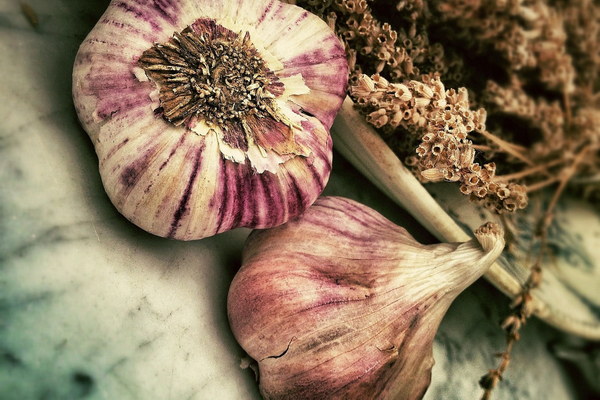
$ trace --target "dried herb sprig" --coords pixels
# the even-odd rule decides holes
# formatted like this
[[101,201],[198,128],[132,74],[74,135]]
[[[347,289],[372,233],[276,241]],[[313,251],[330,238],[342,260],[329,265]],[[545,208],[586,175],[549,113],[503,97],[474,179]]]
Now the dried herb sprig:
[[[345,44],[351,69],[350,90],[360,109],[367,117],[367,121],[384,132],[384,137],[391,146],[423,182],[432,182],[444,180],[459,182],[461,192],[474,200],[484,202],[487,207],[497,212],[509,212],[524,208],[528,204],[524,186],[509,182],[492,180],[497,166],[492,162],[481,165],[474,161],[476,156],[475,147],[467,135],[474,130],[485,132],[486,111],[482,109],[471,112],[466,89],[450,90],[447,96],[439,72],[448,72],[450,63],[446,63],[443,48],[439,43],[430,44],[426,28],[429,12],[425,2],[403,2],[394,6],[409,29],[393,29],[389,23],[383,23],[378,20],[365,0],[312,0],[296,2],[327,20]],[[391,99],[399,94],[385,94],[389,81],[382,76],[387,77],[408,92],[413,89],[427,91],[408,98]],[[363,72],[375,73],[379,86],[371,94],[369,88],[374,84],[368,83]],[[504,146],[510,152],[511,146]],[[421,70],[428,71],[425,75]]]
[[559,186],[554,192],[538,224],[536,231],[540,245],[536,258],[530,270],[530,274],[521,291],[513,300],[510,306],[513,311],[502,321],[501,326],[506,331],[506,345],[504,350],[496,355],[501,359],[498,366],[481,377],[479,384],[484,391],[480,400],[489,400],[494,389],[502,379],[504,373],[509,365],[514,344],[520,339],[520,331],[534,311],[532,291],[539,287],[542,280],[542,265],[547,247],[547,232],[554,218],[554,210],[570,179],[577,170],[578,165],[584,160],[591,148],[588,146],[581,150],[577,155],[574,162],[569,167],[561,178]]

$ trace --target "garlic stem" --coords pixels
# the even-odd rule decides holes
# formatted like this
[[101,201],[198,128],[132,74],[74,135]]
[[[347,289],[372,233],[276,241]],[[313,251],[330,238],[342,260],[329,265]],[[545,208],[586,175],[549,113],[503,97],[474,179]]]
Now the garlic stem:
[[[469,286],[477,279],[486,272],[493,263],[502,253],[505,244],[504,233],[500,226],[495,223],[489,222],[484,224],[474,231],[475,238],[463,243],[445,244],[433,245],[437,247],[448,246],[449,252],[453,255],[452,260],[444,264],[443,268],[438,268],[437,272],[447,274],[447,292],[453,292],[457,295]],[[465,262],[465,260],[476,260],[469,262],[469,274],[462,271],[460,264]]]

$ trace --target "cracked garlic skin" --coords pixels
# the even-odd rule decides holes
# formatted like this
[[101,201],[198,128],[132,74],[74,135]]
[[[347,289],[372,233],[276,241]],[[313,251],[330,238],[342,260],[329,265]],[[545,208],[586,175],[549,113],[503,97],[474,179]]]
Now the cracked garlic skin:
[[430,383],[433,339],[442,318],[455,297],[484,273],[502,251],[504,244],[501,230],[495,224],[486,224],[475,232],[476,239],[463,243],[423,245],[414,240],[404,228],[395,225],[373,210],[352,200],[336,197],[322,197],[301,216],[277,228],[252,232],[245,246],[242,266],[232,282],[228,297],[228,312],[231,328],[238,342],[258,364],[260,390],[265,399],[377,399],[414,400],[422,397]]
[[329,129],[345,95],[348,70],[343,47],[324,21],[298,7],[276,1],[238,0],[223,1],[193,0],[113,0],[100,20],[81,45],[75,61],[73,73],[73,96],[78,118],[94,143],[104,188],[116,208],[133,223],[156,235],[184,240],[199,239],[237,227],[265,228],[279,225],[299,214],[314,202],[326,184],[331,170],[332,146]]

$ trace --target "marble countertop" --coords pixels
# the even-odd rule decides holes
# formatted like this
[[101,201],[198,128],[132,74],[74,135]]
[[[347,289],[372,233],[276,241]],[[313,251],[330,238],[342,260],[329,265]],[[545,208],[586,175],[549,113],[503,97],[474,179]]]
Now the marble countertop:
[[[240,251],[249,230],[240,229],[199,241],[178,242],[155,237],[130,224],[113,208],[102,188],[92,144],[78,123],[71,101],[71,67],[78,46],[108,4],[107,0],[29,0],[40,21],[35,29],[24,16],[18,1],[0,0],[0,90],[3,105],[0,109],[0,399],[260,399],[252,372],[239,367],[243,352],[230,333],[226,312],[226,297],[229,284],[239,266]],[[478,399],[481,392],[476,381],[497,363],[492,354],[503,349],[504,336],[498,324],[507,311],[509,300],[481,280],[457,299],[443,322],[434,346],[436,365],[426,399]],[[556,357],[554,347],[577,341],[533,319],[525,328],[504,381],[498,386],[493,399],[582,399],[587,386],[579,370],[568,368]],[[333,174],[325,193],[350,197],[375,208],[425,242],[433,240],[415,221],[375,189],[336,153]]]

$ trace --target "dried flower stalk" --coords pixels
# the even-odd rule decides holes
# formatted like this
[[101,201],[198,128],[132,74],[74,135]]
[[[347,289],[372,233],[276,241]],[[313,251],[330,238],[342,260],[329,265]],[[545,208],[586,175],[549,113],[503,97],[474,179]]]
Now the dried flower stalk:
[[534,311],[532,291],[539,287],[542,281],[542,265],[547,247],[547,233],[554,217],[554,210],[569,180],[590,149],[590,147],[585,147],[577,156],[575,161],[563,176],[558,188],[554,193],[546,209],[537,229],[537,233],[539,237],[540,247],[533,265],[530,270],[530,274],[521,291],[513,300],[511,304],[512,312],[503,320],[501,327],[506,331],[506,348],[498,355],[501,360],[497,367],[481,377],[479,383],[484,391],[480,400],[489,400],[494,389],[498,384],[509,365],[514,344],[520,339],[520,330]]

